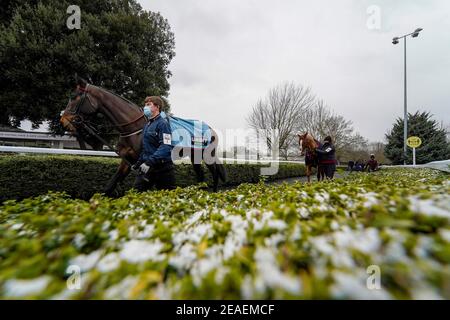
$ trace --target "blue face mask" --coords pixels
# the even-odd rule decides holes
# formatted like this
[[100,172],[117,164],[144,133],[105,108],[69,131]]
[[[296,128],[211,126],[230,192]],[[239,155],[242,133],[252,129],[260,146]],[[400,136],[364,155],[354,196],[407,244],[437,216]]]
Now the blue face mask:
[[152,112],[149,106],[144,106],[143,110],[145,115],[146,116],[150,118],[151,118],[152,114]]

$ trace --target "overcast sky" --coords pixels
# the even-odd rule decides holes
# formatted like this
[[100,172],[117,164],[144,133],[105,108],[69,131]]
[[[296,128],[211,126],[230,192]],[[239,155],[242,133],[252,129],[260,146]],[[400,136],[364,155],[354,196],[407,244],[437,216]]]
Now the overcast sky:
[[[144,9],[161,13],[167,19],[175,35],[176,55],[169,67],[173,75],[169,81],[171,86],[169,98],[174,114],[181,117],[202,120],[221,130],[247,127],[245,119],[258,99],[265,96],[270,88],[287,81],[311,87],[312,91],[337,113],[352,121],[356,130],[371,141],[381,141],[397,117],[403,116],[403,43],[395,46],[391,43],[393,37],[409,33],[420,27],[424,29],[418,38],[407,38],[408,78],[408,111],[427,110],[434,114],[437,120],[450,124],[450,1],[444,0],[377,0],[364,1],[358,0],[311,0],[139,0]],[[380,12],[380,21],[376,20],[378,8]]]

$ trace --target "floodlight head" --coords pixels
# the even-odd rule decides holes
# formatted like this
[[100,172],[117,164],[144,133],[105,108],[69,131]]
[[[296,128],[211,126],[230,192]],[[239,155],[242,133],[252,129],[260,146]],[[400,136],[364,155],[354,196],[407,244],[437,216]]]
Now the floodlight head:
[[418,37],[419,33],[424,29],[421,28],[417,28],[412,35],[413,38]]
[[394,45],[399,43],[398,39],[400,39],[398,37],[394,37],[392,42]]

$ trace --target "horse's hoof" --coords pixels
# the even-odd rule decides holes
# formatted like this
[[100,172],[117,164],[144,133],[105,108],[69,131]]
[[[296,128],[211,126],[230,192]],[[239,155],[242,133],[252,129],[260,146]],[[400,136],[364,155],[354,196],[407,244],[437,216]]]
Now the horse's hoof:
[[105,196],[112,198],[117,196],[118,193],[117,190],[113,189],[114,190],[105,190],[104,192]]

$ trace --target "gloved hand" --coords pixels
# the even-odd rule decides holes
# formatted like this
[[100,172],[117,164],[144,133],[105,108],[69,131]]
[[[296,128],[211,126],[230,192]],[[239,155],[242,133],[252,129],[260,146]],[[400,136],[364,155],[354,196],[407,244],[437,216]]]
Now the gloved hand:
[[145,163],[142,163],[139,168],[141,173],[147,174],[148,170],[149,172],[150,166]]
[[142,161],[137,161],[136,163],[131,166],[131,169],[134,171],[138,170],[140,167],[142,163]]

